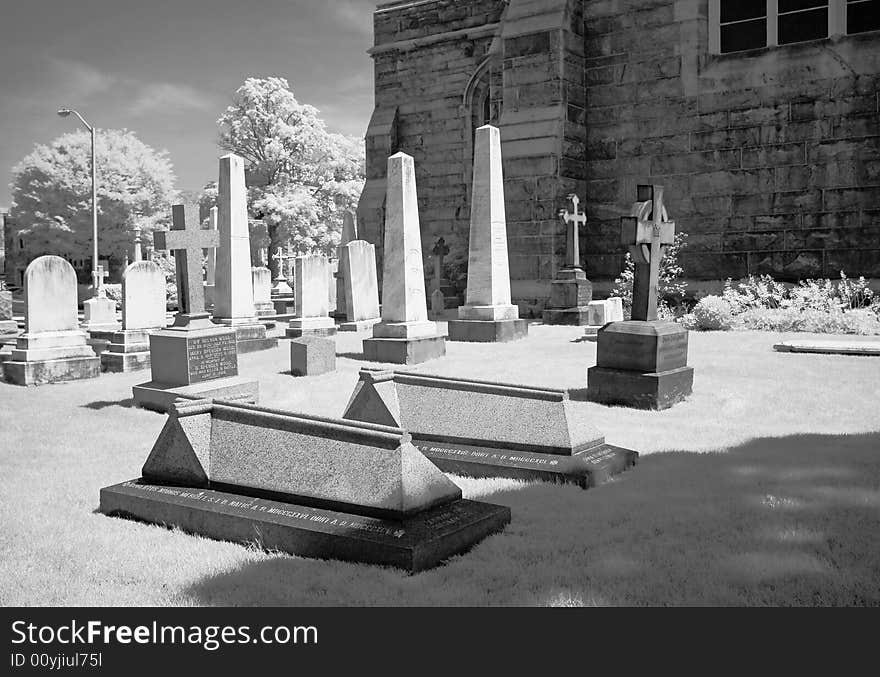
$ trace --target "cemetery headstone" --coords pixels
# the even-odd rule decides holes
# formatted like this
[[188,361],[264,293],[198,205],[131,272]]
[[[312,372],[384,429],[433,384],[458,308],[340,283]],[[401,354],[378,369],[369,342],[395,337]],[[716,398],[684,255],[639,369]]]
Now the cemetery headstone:
[[383,265],[381,322],[373,325],[373,338],[363,340],[364,353],[367,360],[402,364],[414,364],[445,355],[445,337],[438,332],[436,324],[428,320],[416,186],[413,157],[401,152],[389,157],[387,165],[387,185]]
[[143,477],[101,489],[99,510],[104,514],[175,526],[183,531],[225,541],[252,543],[258,534],[261,547],[307,557],[344,560],[396,567],[412,572],[427,569],[467,549],[510,522],[510,510],[506,507],[461,499],[461,490],[413,446],[410,435],[401,429],[271,410],[237,403],[201,400],[176,403],[141,472]]
[[445,309],[445,297],[441,289],[435,289],[431,294],[431,314],[430,312],[431,319],[435,320],[442,319]]
[[333,339],[316,336],[303,336],[303,337],[291,339],[291,349],[290,353],[291,365],[291,375],[296,376],[303,376],[318,375],[331,372],[336,370],[336,344]]
[[254,300],[254,306],[257,317],[274,316],[276,311],[271,298],[271,288],[272,284],[271,275],[271,271],[265,267],[252,267],[252,277]]
[[240,353],[269,349],[277,346],[277,338],[266,337],[266,326],[256,320],[254,305],[249,226],[247,211],[247,197],[244,170],[244,160],[237,155],[228,154],[220,158],[218,189],[218,217],[220,244],[217,254],[216,283],[216,293],[213,322],[236,330],[236,349]]
[[12,292],[5,289],[0,289],[0,335],[7,334],[14,334],[18,332],[18,327],[17,323],[13,318],[13,297]]
[[330,276],[328,259],[321,255],[311,254],[296,257],[294,264],[294,283],[296,307],[296,316],[289,321],[286,336],[290,338],[297,338],[305,335],[322,336],[331,336],[336,334],[336,324],[329,314],[328,281]]
[[25,332],[18,337],[9,359],[3,363],[4,377],[6,381],[19,385],[34,385],[98,377],[100,373],[100,360],[86,341],[87,334],[78,326],[77,305],[77,283],[75,271],[69,262],[59,256],[39,256],[27,266],[24,277]]
[[500,130],[488,124],[476,130],[472,191],[466,303],[458,308],[458,319],[448,321],[449,341],[504,342],[524,338],[528,333],[528,322],[519,318],[519,308],[511,302]]
[[353,240],[340,248],[340,272],[344,285],[344,293],[347,321],[340,324],[339,331],[360,331],[371,327],[381,320],[378,292],[375,245],[362,240]]
[[567,238],[568,248],[567,265],[557,273],[557,277],[551,284],[550,296],[543,317],[544,324],[585,325],[589,322],[588,305],[592,299],[592,286],[580,264],[579,238],[581,226],[586,224],[586,214],[580,211],[578,195],[571,194],[567,197],[572,203],[573,211],[562,210],[558,213],[567,226]]
[[[214,308],[216,289],[216,263],[217,249],[208,249],[206,254],[205,279],[205,302],[206,308]],[[218,231],[218,207],[214,206],[209,210],[208,225],[208,230]]]
[[344,320],[348,317],[345,292],[345,278],[346,272],[342,266],[342,252],[344,247],[351,242],[357,240],[357,236],[356,215],[350,210],[346,210],[343,214],[343,224],[339,246],[337,248],[337,254],[338,268],[335,275],[336,293],[336,302],[335,317]]
[[338,305],[337,302],[337,276],[339,268],[339,263],[338,259],[328,259],[328,277],[327,282],[328,304],[328,310],[331,317],[336,317]]
[[150,352],[149,335],[166,327],[166,284],[164,274],[157,264],[151,261],[139,261],[129,265],[123,275],[122,289],[123,295],[122,330],[113,334],[109,346],[101,354],[102,371],[111,372],[127,372],[146,368],[150,366]]
[[443,471],[479,477],[500,477],[573,483],[585,488],[597,485],[634,464],[639,456],[636,452],[607,444],[603,435],[590,421],[581,404],[572,402],[565,391],[377,369],[364,368],[342,418],[384,425],[399,426],[411,433],[415,445]]
[[607,323],[623,321],[623,311],[622,298],[618,297],[611,297],[607,299],[599,301],[591,301],[588,307],[588,323],[585,327],[584,335],[590,340],[596,340],[598,332]]
[[155,250],[173,250],[177,275],[179,311],[172,326],[149,335],[152,380],[133,387],[134,400],[139,406],[165,412],[178,397],[210,397],[223,398],[236,397],[254,401],[258,400],[259,386],[257,381],[239,377],[235,328],[214,325],[204,307],[202,268],[203,249],[218,247],[220,232],[200,229],[197,205],[175,205],[172,209],[173,222],[171,231],[154,231]]
[[592,401],[641,408],[666,409],[692,393],[693,369],[687,365],[688,331],[678,323],[659,321],[657,314],[657,289],[660,263],[666,247],[673,243],[675,223],[669,220],[663,200],[663,187],[658,185],[638,185],[636,199],[630,217],[621,218],[622,243],[627,245],[635,263],[632,320],[610,323],[598,331],[597,363],[587,371],[587,397]]
[[295,316],[295,296],[289,283],[293,275],[289,265],[295,257],[292,251],[292,246],[288,242],[286,255],[279,246],[272,258],[276,265],[276,277],[273,281],[271,296],[273,305],[275,309],[276,319],[288,320]]

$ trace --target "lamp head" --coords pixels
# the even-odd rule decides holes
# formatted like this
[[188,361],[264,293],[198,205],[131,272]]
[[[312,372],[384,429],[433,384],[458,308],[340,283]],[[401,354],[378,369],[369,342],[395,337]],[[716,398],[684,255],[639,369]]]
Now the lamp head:
[[70,115],[71,114],[71,110],[66,108],[62,108],[57,111],[57,114],[61,117],[66,117]]

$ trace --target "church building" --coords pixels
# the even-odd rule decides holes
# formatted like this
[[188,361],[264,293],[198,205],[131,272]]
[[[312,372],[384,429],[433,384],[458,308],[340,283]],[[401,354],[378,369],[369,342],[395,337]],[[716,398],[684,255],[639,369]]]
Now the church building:
[[718,280],[767,273],[784,280],[837,275],[880,277],[880,0],[408,0],[379,4],[374,14],[375,107],[366,136],[368,180],[357,211],[362,234],[382,249],[386,157],[401,150],[415,157],[424,253],[429,253],[441,237],[451,249],[446,261],[466,259],[469,222],[469,200],[474,131],[488,122],[501,128],[512,292],[516,301],[547,298],[551,281],[565,262],[567,228],[558,215],[572,192],[579,196],[588,219],[580,231],[581,262],[591,280],[610,280],[621,272],[626,248],[620,244],[620,217],[629,213],[638,184],[663,184],[669,217],[688,238],[680,260],[690,280]]

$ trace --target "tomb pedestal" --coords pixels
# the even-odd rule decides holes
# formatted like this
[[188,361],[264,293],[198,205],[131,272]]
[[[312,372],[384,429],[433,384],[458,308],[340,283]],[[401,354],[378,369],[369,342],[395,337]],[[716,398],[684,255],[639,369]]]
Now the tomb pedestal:
[[312,336],[307,336],[293,339],[290,344],[291,375],[296,376],[305,376],[318,375],[336,371],[336,345],[335,340]]
[[165,413],[177,397],[195,398],[202,397],[233,399],[256,402],[259,394],[259,385],[257,381],[238,376],[236,331],[232,328],[220,327],[211,324],[205,313],[203,317],[177,319],[178,325],[154,333],[149,336],[152,381],[132,387],[136,405]]
[[584,334],[589,341],[597,341],[598,332],[603,326],[611,322],[616,322],[623,321],[623,314],[622,299],[619,297],[613,297],[608,299],[600,301],[591,301],[588,305],[588,309],[587,324],[584,330]]
[[528,325],[527,321],[518,317],[518,307],[513,304],[483,306],[465,305],[458,308],[459,320],[448,320],[449,341],[475,342],[506,342],[521,339],[528,335]]
[[295,298],[292,294],[276,296],[273,294],[272,299],[275,315],[275,319],[280,320],[288,320],[294,318],[296,314],[296,309]]
[[80,330],[66,330],[41,332],[30,334],[26,333],[19,336],[8,360],[3,362],[4,376],[6,381],[19,385],[36,385],[84,379],[97,377],[100,373],[100,361],[91,347],[86,344],[86,333]]
[[12,318],[12,293],[8,291],[0,291],[0,335],[5,334],[14,334],[18,332],[18,325]]
[[380,317],[356,321],[344,322],[338,325],[338,331],[353,332],[357,332],[369,329],[381,321]]
[[588,306],[592,298],[592,285],[581,268],[567,268],[558,272],[557,279],[551,283],[551,290],[547,308],[543,312],[543,324],[570,325],[583,326],[589,323],[589,315]]
[[86,300],[83,304],[84,316],[83,328],[91,333],[94,332],[106,332],[110,333],[118,331],[122,327],[116,318],[116,304],[114,300],[104,297],[96,297]]
[[416,364],[444,356],[446,351],[445,343],[446,337],[437,333],[436,323],[429,321],[415,321],[411,322],[381,322],[373,326],[373,338],[363,340],[365,360],[398,364]]
[[214,319],[213,323],[234,329],[236,340],[236,351],[241,354],[274,348],[278,343],[277,338],[267,337],[265,325],[254,320],[257,318],[239,319]]
[[150,348],[149,335],[160,328],[140,329],[124,330],[112,334],[109,345],[100,355],[102,372],[127,372],[150,368]]
[[287,338],[296,338],[307,336],[327,337],[336,335],[337,330],[334,320],[328,316],[323,317],[316,317],[294,318],[289,321],[285,334]]
[[676,323],[655,321],[625,321],[608,324],[598,331],[597,364],[587,371],[587,396],[590,401],[648,409],[666,409],[683,400],[692,393],[693,369],[687,365],[688,331]]

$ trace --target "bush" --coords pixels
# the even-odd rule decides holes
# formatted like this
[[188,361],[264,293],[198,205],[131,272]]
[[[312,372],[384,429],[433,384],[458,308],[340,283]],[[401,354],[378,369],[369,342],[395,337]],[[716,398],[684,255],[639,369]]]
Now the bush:
[[828,311],[811,309],[801,310],[790,308],[752,308],[736,316],[736,323],[743,329],[780,332],[803,332],[833,334],[880,335],[880,315],[869,309],[838,310]]
[[[678,255],[686,245],[687,233],[680,232],[675,234],[673,244],[667,246],[665,254],[660,264],[658,291],[658,318],[661,313],[660,307],[664,304],[673,308],[678,307],[682,302],[687,285],[681,278],[683,274],[683,270],[678,261]],[[632,307],[632,296],[635,268],[635,263],[628,252],[625,258],[625,266],[623,271],[615,280],[611,295],[622,297],[625,318],[631,317]]]
[[693,310],[693,318],[694,328],[698,330],[727,330],[731,328],[733,321],[733,312],[730,303],[723,298],[715,295],[710,295],[699,300]]
[[815,280],[804,280],[793,286],[789,286],[775,281],[768,275],[758,277],[752,276],[734,286],[730,279],[726,280],[723,297],[732,307],[734,315],[753,309],[788,309],[798,311],[814,310],[828,313],[863,308],[871,309],[876,313],[880,313],[880,301],[869,287],[867,281],[862,277],[855,281],[848,279],[842,270],[839,282],[833,282],[829,279]]
[[116,304],[116,310],[122,310],[122,284],[103,284],[102,287],[107,298],[113,300]]

